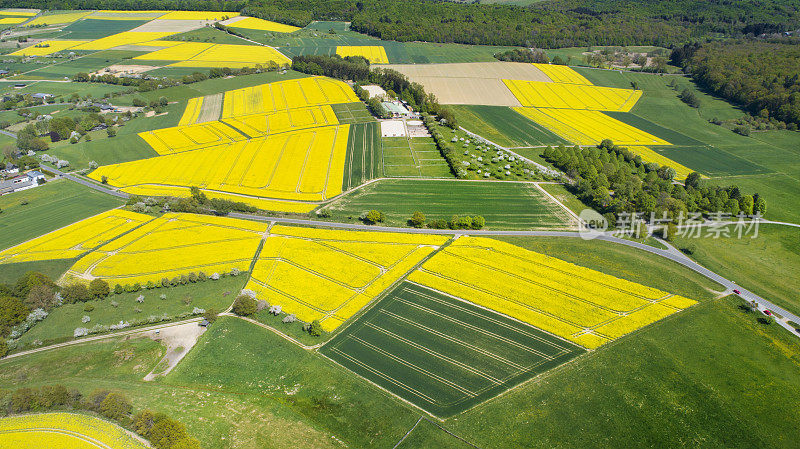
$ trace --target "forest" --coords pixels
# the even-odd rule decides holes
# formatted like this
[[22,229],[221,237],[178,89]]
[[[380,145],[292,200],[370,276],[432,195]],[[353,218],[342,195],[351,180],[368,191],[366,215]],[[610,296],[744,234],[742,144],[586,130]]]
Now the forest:
[[770,41],[750,39],[746,40],[716,41],[702,44],[686,45],[673,51],[671,57],[672,63],[683,67],[686,72],[691,74],[699,84],[713,93],[740,105],[745,108],[752,114],[765,119],[772,118],[788,123],[786,128],[796,130],[800,122],[800,81],[798,71],[800,64],[800,39],[786,39]]
[[647,45],[664,46],[681,45],[691,40],[722,35],[733,37],[798,29],[800,25],[800,0],[749,0],[733,2],[721,0],[699,2],[688,0],[664,0],[645,2],[634,0],[559,0],[539,2],[529,6],[471,4],[425,0],[258,0],[242,1],[160,0],[0,0],[1,7],[31,7],[43,9],[190,9],[241,11],[245,14],[303,27],[313,20],[349,20],[353,30],[388,40],[442,42],[551,48],[598,45]]

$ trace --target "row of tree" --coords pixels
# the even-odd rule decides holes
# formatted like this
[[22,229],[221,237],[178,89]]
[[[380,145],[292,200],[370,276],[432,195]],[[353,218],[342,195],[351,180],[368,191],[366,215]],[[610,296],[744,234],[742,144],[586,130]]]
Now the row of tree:
[[673,219],[693,213],[714,214],[720,212],[736,216],[740,211],[748,215],[766,213],[766,200],[758,194],[743,194],[736,185],[724,187],[706,185],[700,174],[693,172],[681,184],[674,182],[675,172],[672,168],[642,161],[641,157],[622,147],[614,145],[612,141],[607,140],[595,148],[567,147],[563,146],[546,148],[542,155],[546,160],[562,170],[572,179],[572,187],[580,199],[606,216],[612,224],[615,216],[621,213],[643,213],[648,217],[652,214],[659,218],[666,216]]
[[101,389],[95,390],[86,397],[78,389],[72,389],[58,384],[43,386],[39,388],[20,388],[6,393],[0,400],[0,411],[4,415],[38,412],[61,411],[93,412],[124,427],[144,437],[157,449],[200,449],[200,442],[189,435],[184,424],[163,413],[145,409],[133,414],[133,406],[129,398],[122,393]]
[[440,104],[434,95],[427,93],[422,85],[411,81],[403,74],[391,69],[384,69],[378,68],[371,71],[369,63],[364,57],[342,57],[338,55],[329,56],[325,55],[303,55],[294,57],[292,64],[292,68],[297,71],[314,75],[322,75],[345,80],[351,80],[358,84],[377,84],[389,93],[399,99],[406,102],[414,110],[438,116],[441,119],[445,120],[449,127],[458,127],[455,115],[451,108]]
[[774,118],[787,123],[787,129],[797,130],[800,123],[800,39],[795,38],[776,41],[753,40],[715,41],[702,44],[687,45],[675,49],[671,55],[672,63],[683,67],[684,71],[691,74],[697,83],[714,93],[744,107],[752,114],[765,119]]

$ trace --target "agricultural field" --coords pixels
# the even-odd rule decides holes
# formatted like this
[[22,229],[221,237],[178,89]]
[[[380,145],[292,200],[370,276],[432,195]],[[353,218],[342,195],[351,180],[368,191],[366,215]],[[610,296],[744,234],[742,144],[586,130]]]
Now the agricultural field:
[[634,106],[641,96],[642,92],[637,90],[608,88],[582,84],[573,84],[558,82],[521,81],[504,79],[505,84],[524,107],[548,108],[578,110],[603,111],[615,111],[628,112]]
[[228,218],[185,214],[168,213],[160,217],[150,220],[133,230],[95,249],[76,262],[66,274],[77,279],[88,279],[101,278],[112,284],[156,283],[163,280],[202,272],[207,276],[217,273],[227,273],[233,270],[248,271],[268,224]]
[[342,187],[343,192],[353,189],[372,179],[381,177],[384,171],[380,133],[378,123],[374,121],[349,125],[350,132],[344,169],[345,169]]
[[[207,96],[189,98],[176,127],[140,132],[139,136],[161,156],[100,167],[89,175],[97,181],[104,179],[110,184],[130,193],[181,191],[185,194],[187,187],[196,186],[217,196],[234,194],[243,196],[239,201],[280,211],[305,213],[314,208],[308,204],[275,202],[266,200],[323,201],[339,195],[343,188],[349,188],[356,178],[366,181],[380,175],[380,147],[375,136],[375,124],[339,125],[336,113],[331,105],[339,103],[338,114],[350,117],[345,121],[356,122],[366,120],[364,106],[356,108],[347,105],[356,99],[352,90],[341,82],[319,77],[309,77],[254,86]],[[205,121],[220,115],[220,120]]]
[[438,417],[451,416],[480,403],[538,374],[563,363],[584,352],[580,347],[520,322],[418,285],[406,282],[398,286],[382,300],[323,347],[320,351],[345,367]]
[[428,220],[443,219],[448,220],[454,215],[479,215],[485,218],[487,228],[525,230],[562,228],[572,226],[572,221],[566,212],[550,200],[532,184],[524,183],[481,181],[462,182],[454,180],[417,180],[396,179],[378,181],[353,191],[324,207],[335,219],[342,221],[355,220],[365,211],[376,208],[386,214],[386,223],[393,226],[404,226],[415,211],[422,211]]
[[390,65],[386,67],[404,73],[412,81],[422,84],[428,92],[433,93],[440,102],[447,104],[470,104],[504,106],[521,106],[520,102],[502,81],[506,79],[544,81],[548,81],[547,76],[538,68],[530,64],[503,62],[494,62],[490,63],[461,63],[426,65],[407,64],[401,65]]
[[234,28],[239,28],[263,31],[286,33],[290,33],[298,30],[300,28],[252,17],[240,17],[231,18],[227,21],[223,22],[226,26]]
[[274,225],[261,250],[246,288],[255,291],[258,299],[263,299],[272,305],[280,305],[284,312],[295,314],[298,319],[307,322],[318,320],[326,331],[334,330],[385,290],[403,277],[437,248],[449,240],[446,236],[340,231],[311,228],[298,228]]
[[0,208],[2,212],[0,219],[0,249],[5,249],[71,224],[77,221],[93,216],[122,205],[122,201],[68,180],[55,180],[34,189],[7,194],[0,197]]
[[567,141],[538,124],[528,119],[523,115],[508,107],[477,105],[454,105],[454,110],[460,125],[466,129],[500,146],[509,147],[535,147],[539,146],[565,144]]
[[0,264],[25,262],[56,259],[71,259],[82,255],[106,242],[126,233],[150,220],[150,216],[117,209],[113,209],[58,229],[0,252]]
[[428,137],[381,137],[383,152],[383,165],[385,177],[410,177],[433,178],[453,178],[450,167],[441,155],[432,138]]
[[266,84],[234,90],[225,91],[222,118],[226,118],[277,111],[301,107],[347,103],[358,101],[353,91],[344,82],[322,77],[311,77]]
[[15,416],[0,419],[0,447],[24,447],[79,448],[112,447],[116,449],[143,449],[147,447],[143,442],[135,438],[121,427],[96,417],[73,413],[45,413],[25,416]]
[[303,201],[320,201],[339,195],[342,187],[350,125],[342,125],[287,132],[249,140],[241,140],[228,145],[222,145],[101,167],[94,171],[88,176],[99,181],[106,177],[108,184],[122,188],[144,186],[190,187],[197,186],[203,189],[263,198]]
[[503,313],[590,349],[595,349],[611,341],[695,304],[694,300],[576,266],[558,259],[494,240],[463,236],[429,260],[410,276],[409,280]]
[[[787,130],[730,130],[748,113],[705,91],[671,65],[664,74],[585,67],[584,53],[606,54],[613,46],[554,48],[545,53],[571,59],[567,65],[504,62],[516,47],[404,41],[421,31],[388,7],[370,37],[350,29],[350,22],[312,21],[306,9],[280,11],[281,5],[219,6],[243,11],[0,10],[7,77],[0,85],[5,101],[2,162],[33,167],[24,150],[25,124],[32,124],[49,149],[29,153],[49,178],[44,186],[0,196],[0,401],[0,447],[162,447],[164,440],[127,440],[128,433],[90,415],[54,414],[45,404],[19,410],[27,390],[58,383],[87,397],[95,389],[119,392],[130,398],[134,412],[147,408],[178,419],[205,449],[291,448],[722,447],[794,447],[798,437],[800,341],[781,326],[800,326],[747,309],[748,293],[730,294],[737,285],[798,314],[800,191],[800,133]],[[696,170],[704,186],[738,186],[742,193],[767,198],[767,219],[786,223],[761,223],[758,238],[580,238],[580,212],[598,201],[571,172],[564,175],[542,157],[548,146],[595,146],[606,139],[677,173],[673,199],[681,196],[680,180]],[[375,118],[350,82],[291,70],[291,57],[303,54],[363,56],[374,68],[401,71],[454,113],[459,126],[450,129],[446,120],[425,121],[455,149],[454,170],[431,137],[388,137],[398,122]],[[93,102],[121,108],[100,117],[117,117],[116,134],[82,120],[76,144],[35,115],[79,120],[95,109],[75,102]],[[612,27],[619,12],[560,7],[559,16],[585,16],[551,45],[577,45],[600,22]],[[475,34],[430,37],[437,40],[505,42],[518,31],[497,24],[493,41]],[[77,73],[120,75],[124,65],[145,79],[70,81]],[[173,351],[187,356],[155,383],[142,379],[152,370],[161,373]],[[367,3],[346,12],[357,29],[371,29],[362,17],[375,7]],[[608,164],[609,212],[624,194]],[[679,260],[680,253],[728,280],[720,284]],[[196,200],[197,188],[205,197],[249,204],[255,211]],[[68,160],[69,178],[51,174],[53,163],[42,155]],[[459,9],[481,11],[481,3],[427,6],[449,8],[457,21]],[[692,31],[687,23],[664,29],[665,41]],[[40,106],[16,96],[42,92],[55,96]],[[512,11],[554,7],[529,0],[499,1],[521,5]],[[486,219],[480,230],[464,228],[465,217]],[[410,101],[400,82],[382,88]],[[629,52],[668,51],[661,47],[627,47]],[[552,32],[552,17],[543,16],[542,33]],[[656,208],[680,208],[659,196]],[[416,110],[436,110],[415,100],[407,102]],[[732,30],[753,24],[746,14]],[[475,13],[468,29],[488,18]],[[186,331],[177,348],[171,334]],[[87,297],[72,283],[90,286]],[[293,22],[288,25],[243,14]]]
[[371,64],[388,64],[389,60],[384,47],[380,46],[337,46],[336,50],[336,54],[343,57],[354,56],[358,56],[363,57],[368,60]]
[[581,145],[598,145],[603,139],[610,139],[619,145],[667,145],[671,143],[607,116],[600,111],[576,109],[531,108],[521,107],[514,110],[535,122],[546,127],[551,131],[569,141]]

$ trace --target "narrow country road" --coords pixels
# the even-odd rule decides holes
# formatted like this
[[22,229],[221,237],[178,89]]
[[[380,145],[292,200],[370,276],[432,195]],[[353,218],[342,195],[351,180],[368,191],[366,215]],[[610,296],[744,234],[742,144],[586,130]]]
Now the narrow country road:
[[117,191],[110,188],[105,187],[83,179],[77,176],[67,173],[55,168],[49,167],[47,169],[57,175],[88,187],[101,192],[121,198],[125,199],[129,198],[130,195],[126,193]]

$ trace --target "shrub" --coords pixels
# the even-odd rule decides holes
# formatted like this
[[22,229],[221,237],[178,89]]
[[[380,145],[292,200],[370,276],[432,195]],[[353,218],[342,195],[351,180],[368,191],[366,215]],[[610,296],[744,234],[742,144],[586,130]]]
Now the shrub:
[[85,302],[92,299],[92,295],[86,285],[79,283],[74,283],[63,288],[62,294],[67,303]]
[[256,300],[248,296],[244,295],[239,295],[234,302],[232,307],[232,311],[237,315],[242,316],[248,316],[252,315],[257,312],[257,307]]
[[95,308],[93,304],[89,303],[88,302],[84,308],[84,311],[87,312],[92,312],[94,309]]
[[98,298],[104,297],[108,296],[110,292],[110,288],[108,283],[104,280],[100,279],[95,279],[90,282],[89,287],[89,291],[93,297]]
[[377,210],[370,210],[361,216],[362,221],[368,224],[374,224],[381,223],[385,221],[385,217],[384,213]]
[[308,329],[309,334],[315,337],[318,337],[322,335],[323,330],[319,320],[313,320]]

